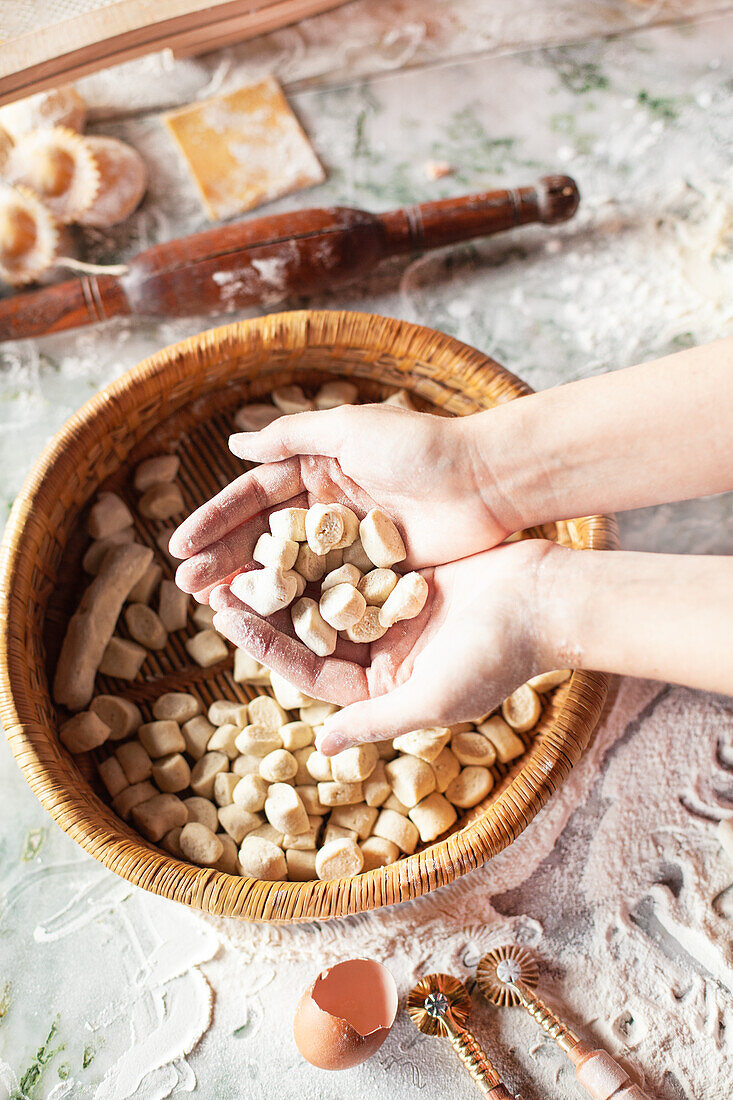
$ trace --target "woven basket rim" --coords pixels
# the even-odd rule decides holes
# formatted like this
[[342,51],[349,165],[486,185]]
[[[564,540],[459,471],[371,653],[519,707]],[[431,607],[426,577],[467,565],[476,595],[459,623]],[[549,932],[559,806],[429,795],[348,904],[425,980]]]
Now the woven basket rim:
[[[204,364],[222,362],[259,342],[272,349],[297,352],[309,347],[365,349],[407,360],[418,346],[420,362],[444,368],[455,377],[488,371],[501,376],[513,398],[533,392],[530,387],[475,348],[428,327],[362,312],[300,310],[263,316],[210,329],[153,353],[87,401],[58,431],[33,465],[14,503],[0,547],[0,717],[19,766],[31,788],[54,820],[97,860],[135,884],[209,912],[260,920],[291,921],[326,919],[409,900],[465,874],[510,844],[541,808],[581,754],[571,752],[562,735],[544,749],[548,759],[536,760],[535,746],[522,755],[517,773],[483,814],[455,834],[391,865],[348,879],[306,882],[264,882],[188,865],[147,844],[121,822],[118,832],[108,827],[99,811],[108,809],[90,787],[80,792],[60,770],[54,758],[44,759],[42,745],[57,734],[55,729],[41,727],[33,718],[27,697],[33,673],[17,640],[25,638],[27,601],[21,597],[11,616],[8,596],[18,578],[18,565],[30,529],[40,521],[35,509],[43,499],[45,478],[71,468],[86,445],[89,431],[118,422],[120,405],[133,400],[142,386],[187,373],[192,355]],[[601,673],[573,672],[571,683],[572,706],[590,734],[600,715],[610,678]],[[592,548],[614,549],[618,543],[614,517],[586,517]],[[523,826],[514,834],[497,835],[496,821],[502,804],[521,815]],[[135,872],[136,860],[150,863],[153,854],[155,867],[143,877]],[[339,900],[327,904],[335,890]]]

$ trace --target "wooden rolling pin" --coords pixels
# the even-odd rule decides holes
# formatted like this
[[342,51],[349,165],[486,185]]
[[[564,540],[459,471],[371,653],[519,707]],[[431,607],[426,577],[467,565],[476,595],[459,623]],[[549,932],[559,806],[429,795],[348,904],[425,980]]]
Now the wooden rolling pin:
[[549,176],[531,186],[436,201],[379,214],[338,207],[302,210],[219,227],[150,248],[131,260],[125,273],[88,275],[0,300],[0,341],[44,335],[127,315],[170,317],[231,312],[255,303],[268,303],[335,287],[367,274],[383,259],[400,254],[429,250],[532,223],[554,224],[570,219],[578,208],[579,194],[575,181],[566,176]]

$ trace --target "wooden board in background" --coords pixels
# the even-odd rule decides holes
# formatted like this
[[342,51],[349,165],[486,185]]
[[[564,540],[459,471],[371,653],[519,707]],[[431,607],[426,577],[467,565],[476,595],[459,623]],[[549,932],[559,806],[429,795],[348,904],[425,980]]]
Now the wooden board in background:
[[118,2],[37,30],[0,45],[0,105],[79,78],[90,73],[163,49],[170,49],[177,55],[196,54],[275,30],[312,15],[340,6],[345,0],[180,0],[118,0]]

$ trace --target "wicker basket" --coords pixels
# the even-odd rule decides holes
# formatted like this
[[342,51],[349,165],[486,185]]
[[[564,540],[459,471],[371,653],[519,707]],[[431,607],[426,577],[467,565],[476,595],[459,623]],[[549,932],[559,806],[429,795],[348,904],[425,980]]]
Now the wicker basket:
[[[101,483],[126,494],[127,472],[140,459],[175,444],[182,459],[180,479],[187,506],[195,506],[242,469],[225,446],[235,408],[293,380],[308,387],[338,375],[357,381],[363,399],[379,399],[401,386],[409,390],[419,406],[461,416],[528,393],[530,389],[478,351],[427,328],[360,313],[303,311],[279,314],[213,330],[155,354],[89,401],[59,432],[36,463],[16,501],[4,536],[1,574],[0,713],[12,750],[31,788],[58,824],[95,858],[136,885],[215,914],[281,922],[332,918],[404,901],[448,883],[496,854],[518,836],[579,759],[600,715],[607,690],[606,676],[578,671],[546,703],[537,736],[527,739],[527,753],[502,775],[487,802],[464,816],[449,836],[388,867],[346,879],[300,883],[259,881],[186,865],[145,841],[111,811],[91,759],[72,758],[59,743],[56,730],[64,715],[51,702],[49,685],[66,623],[80,595],[85,511]],[[173,635],[165,651],[149,657],[135,686],[102,680],[102,690],[121,690],[144,707],[162,691],[187,687],[198,692],[204,704],[217,697],[247,698],[225,662],[211,669],[191,669],[181,638]],[[590,517],[556,525],[543,532],[571,546],[607,549],[617,546],[616,524],[610,517]],[[152,544],[159,524],[145,522],[138,535]]]

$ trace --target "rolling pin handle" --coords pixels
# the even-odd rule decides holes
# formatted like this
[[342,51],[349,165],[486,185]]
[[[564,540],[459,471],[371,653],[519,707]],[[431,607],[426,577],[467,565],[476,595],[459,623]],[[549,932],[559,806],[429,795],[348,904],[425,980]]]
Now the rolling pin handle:
[[542,178],[537,185],[538,201],[540,220],[543,224],[550,225],[560,223],[570,219],[576,213],[580,200],[580,194],[576,183],[571,177],[560,175],[555,175]]

